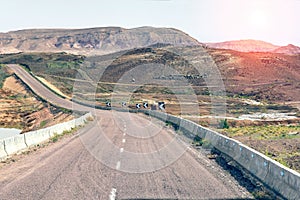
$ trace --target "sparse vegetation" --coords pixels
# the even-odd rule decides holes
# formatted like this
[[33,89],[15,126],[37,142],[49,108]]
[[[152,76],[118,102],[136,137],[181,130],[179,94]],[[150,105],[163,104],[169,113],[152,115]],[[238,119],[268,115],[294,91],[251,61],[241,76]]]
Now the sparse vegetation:
[[260,200],[273,200],[273,197],[266,192],[267,191],[261,190],[254,190],[256,191],[252,192],[252,196],[253,195],[255,199]]
[[[58,77],[75,78],[77,74],[77,69],[79,69],[80,65],[83,61],[85,57],[83,56],[69,54],[63,53],[19,53],[15,54],[0,55],[0,63],[7,64],[19,64],[23,66],[28,71],[34,73],[34,74],[45,78],[50,81],[63,92],[67,94],[72,94],[74,80],[60,80],[60,78]],[[1,84],[1,77],[0,82]]]
[[219,123],[219,128],[224,129],[229,129],[229,125],[227,119],[223,119],[225,120],[221,120]]
[[196,135],[193,140],[192,144],[196,146],[201,146],[206,149],[208,149],[212,148],[211,143],[207,140],[205,138],[201,138],[197,135]]
[[61,138],[66,135],[69,135],[75,132],[81,128],[81,126],[73,128],[71,130],[67,131],[63,131],[63,133],[58,135],[59,134],[54,134],[54,135],[51,139],[50,137],[50,141],[54,143],[56,142]]
[[46,127],[44,126],[48,123],[46,122],[48,121],[44,120],[40,122],[40,128]]
[[225,132],[231,137],[243,136],[247,136],[251,138],[252,139],[262,140],[277,139],[292,139],[298,137],[300,138],[300,125],[267,125],[263,126],[250,126],[242,127],[228,128]]
[[55,134],[51,139],[51,140],[53,143],[57,142],[60,136],[61,135]]
[[93,121],[94,120],[93,117],[89,117],[88,116],[87,121]]
[[175,131],[178,131],[180,127],[180,126],[169,121],[166,121],[166,126],[170,126],[174,128]]
[[198,146],[202,146],[203,142],[202,144],[202,138],[201,138],[197,135],[193,138],[192,145],[193,145],[197,147]]
[[300,123],[295,125],[271,125],[255,126],[251,126],[231,128],[224,130],[223,129],[223,133],[246,144],[247,145],[259,151],[269,157],[290,168],[295,170],[300,171],[300,154],[299,150],[300,132]]
[[5,68],[5,66],[1,64],[0,65],[0,90],[3,86],[3,83],[5,80],[9,75],[6,71]]
[[202,145],[201,146],[206,149],[208,149],[212,148],[212,144],[207,140],[206,139],[202,139],[201,142]]
[[0,123],[1,127],[12,128],[16,128],[20,129],[24,132],[30,131],[42,128],[46,126],[46,124],[52,125],[56,123],[59,123],[72,118],[72,112],[67,110],[63,110],[53,106],[51,106],[34,95],[31,91],[27,90],[21,82],[13,76],[9,76],[6,80],[5,85],[5,89],[0,89],[0,104],[2,105],[0,111],[1,117]]
[[31,71],[34,73],[38,74],[40,73],[52,75],[61,75],[65,77],[75,77],[74,74],[80,65],[83,61],[84,57],[82,56],[78,56],[70,54],[62,53],[17,53],[19,54],[0,55],[0,63],[7,64],[19,64],[24,65],[26,69]]

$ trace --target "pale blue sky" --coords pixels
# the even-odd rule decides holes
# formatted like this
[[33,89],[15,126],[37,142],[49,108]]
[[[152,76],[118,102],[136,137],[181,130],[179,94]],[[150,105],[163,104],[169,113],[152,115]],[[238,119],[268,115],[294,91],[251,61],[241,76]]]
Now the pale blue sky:
[[120,26],[126,28],[130,28],[143,26],[166,27],[173,27],[184,31],[201,42],[213,42],[243,39],[255,39],[267,41],[279,45],[286,45],[290,43],[300,46],[300,29],[299,25],[300,13],[300,0],[106,0],[3,0],[1,4],[0,20],[1,18],[0,32],[31,28],[76,28],[89,27]]

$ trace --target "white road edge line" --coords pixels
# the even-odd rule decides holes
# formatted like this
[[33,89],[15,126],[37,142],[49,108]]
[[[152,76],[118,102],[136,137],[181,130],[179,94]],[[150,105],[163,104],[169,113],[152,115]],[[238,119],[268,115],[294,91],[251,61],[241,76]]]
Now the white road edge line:
[[117,190],[114,188],[113,187],[109,196],[109,200],[115,200],[116,198],[116,194]]
[[121,165],[121,162],[119,160],[116,165],[116,170],[119,170]]

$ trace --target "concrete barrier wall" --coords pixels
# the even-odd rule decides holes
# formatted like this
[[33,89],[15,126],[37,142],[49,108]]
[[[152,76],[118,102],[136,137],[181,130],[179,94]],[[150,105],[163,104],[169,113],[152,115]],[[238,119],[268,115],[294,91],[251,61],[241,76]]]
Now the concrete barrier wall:
[[62,124],[58,124],[52,127],[54,132],[54,136],[55,134],[59,135],[64,134],[62,133],[66,130],[64,130],[65,126],[64,124],[66,123],[60,123]]
[[69,131],[73,128],[84,125],[88,119],[89,118],[93,118],[90,112],[88,114],[76,119],[49,127],[47,128],[35,131],[28,132],[24,134],[20,135],[18,135],[0,140],[0,159],[2,160],[6,158],[10,155],[17,153],[30,147],[36,145],[41,144],[41,143],[46,141],[57,134],[61,134],[65,131]]
[[0,140],[0,160],[1,160],[7,157],[8,156],[5,150],[4,140]]
[[273,160],[269,160],[271,161],[268,164],[268,168],[269,170],[267,175],[265,179],[268,182],[269,186],[273,188],[278,192],[288,199],[295,199],[299,200],[300,198],[300,174],[280,164]]
[[47,128],[45,129],[48,129],[48,133],[50,138],[55,136],[57,133],[57,129],[59,128],[55,125]]
[[160,112],[152,111],[148,114],[161,120],[162,120],[171,122],[180,126],[180,128],[185,130],[196,136],[197,135],[202,138],[209,141],[216,149],[230,157],[253,175],[259,179],[265,184],[276,192],[280,194],[284,197],[288,199],[292,199],[296,200],[300,199],[300,175],[299,173],[284,166],[268,157],[245,145],[240,142],[203,127],[191,121],[170,115]]
[[17,135],[12,137],[6,138],[4,140],[4,145],[6,153],[9,155],[16,153],[23,150],[27,148],[27,146],[25,142],[25,138],[24,135]]
[[49,133],[49,129],[41,129],[41,130],[29,132],[25,133],[25,142],[28,148],[29,147],[30,147],[41,143],[49,139],[50,137]]

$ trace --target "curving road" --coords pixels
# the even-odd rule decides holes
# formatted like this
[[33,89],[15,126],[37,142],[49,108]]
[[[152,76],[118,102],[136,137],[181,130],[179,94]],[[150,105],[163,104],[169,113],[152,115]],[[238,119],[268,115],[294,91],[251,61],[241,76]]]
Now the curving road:
[[35,93],[57,105],[70,109],[75,108],[81,110],[92,110],[97,119],[80,130],[76,136],[63,139],[54,144],[25,156],[17,162],[7,165],[0,169],[0,199],[236,199],[251,198],[250,194],[233,179],[227,172],[222,170],[213,160],[209,160],[203,153],[194,150],[186,145],[172,130],[165,127],[163,123],[140,114],[120,113],[112,111],[93,110],[58,97],[52,93],[19,66],[15,65],[8,65]]

